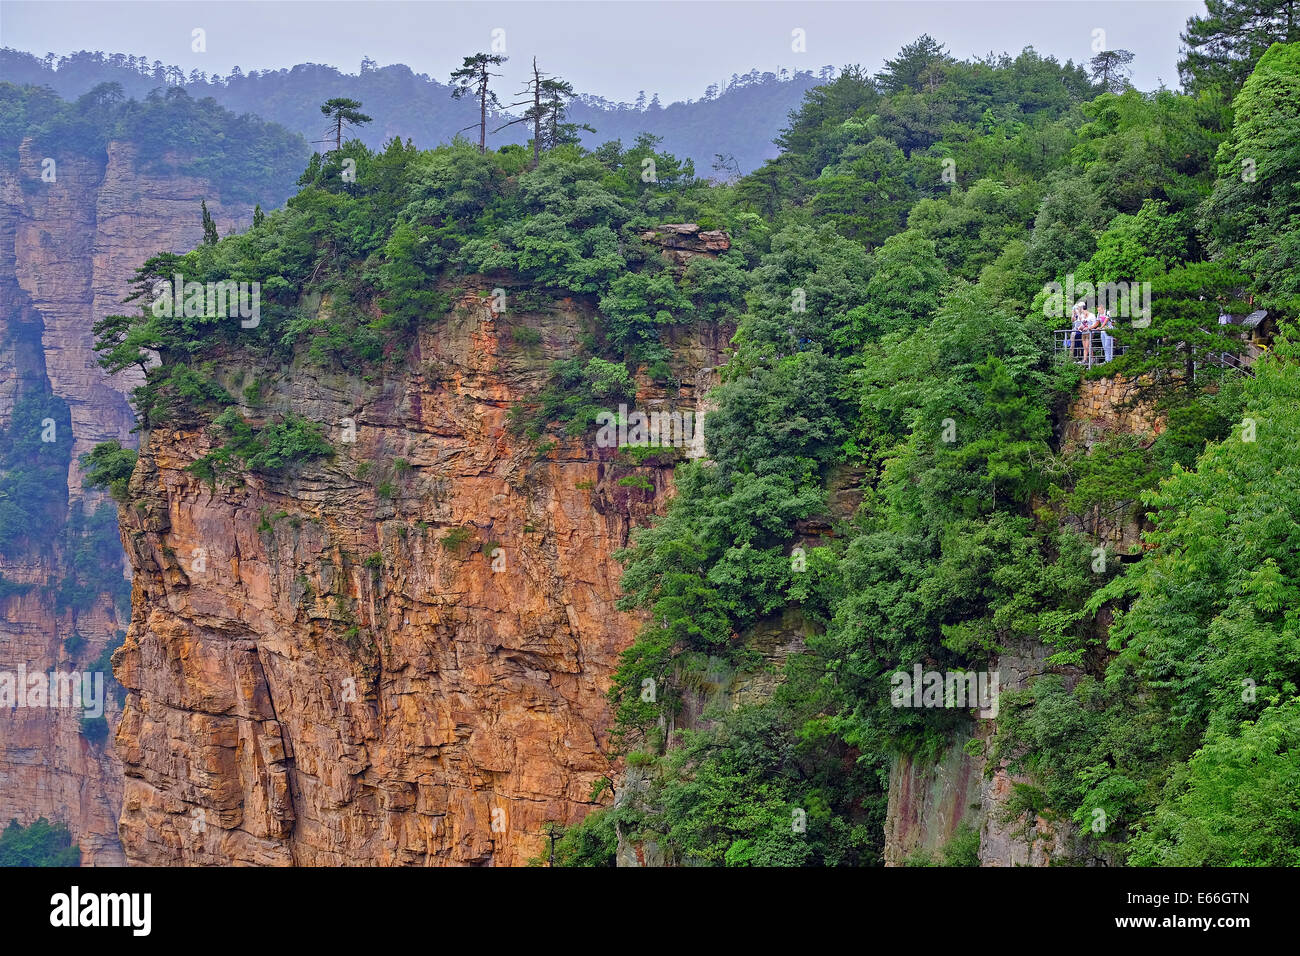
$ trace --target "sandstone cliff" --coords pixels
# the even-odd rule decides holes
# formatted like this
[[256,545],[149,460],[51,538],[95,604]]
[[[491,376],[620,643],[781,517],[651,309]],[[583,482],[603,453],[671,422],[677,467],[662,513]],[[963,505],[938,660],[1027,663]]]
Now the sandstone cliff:
[[[114,438],[133,444],[133,416],[125,396],[133,383],[109,379],[95,363],[92,329],[95,320],[119,310],[135,267],[157,251],[190,249],[202,236],[197,204],[205,196],[222,232],[249,221],[252,208],[221,203],[218,191],[203,181],[187,177],[151,175],[142,171],[132,146],[112,142],[102,156],[58,155],[55,182],[42,181],[42,158],[24,144],[16,169],[0,169],[0,425],[7,424],[17,395],[33,388],[66,399],[71,410],[74,445],[67,481],[73,508],[81,508],[84,494],[76,458],[99,442]],[[81,711],[66,709],[18,709],[0,715],[0,825],[15,817],[24,824],[40,816],[66,823],[80,844],[86,865],[111,865],[125,862],[116,834],[121,792],[121,766],[108,742],[91,744],[79,733]],[[66,556],[48,547],[57,529],[45,528],[27,553],[0,558],[0,575],[12,583],[33,585],[26,593],[0,599],[0,672],[84,669],[127,626],[107,597],[82,614],[57,608],[51,586],[65,575]],[[74,656],[64,650],[64,642],[75,630],[86,642]],[[111,725],[117,721],[116,703],[108,714]]]
[[[284,479],[248,474],[239,484],[210,488],[185,469],[211,446],[207,430],[155,430],[145,437],[121,524],[134,574],[133,621],[114,670],[130,691],[116,741],[127,773],[120,833],[129,861],[147,864],[367,865],[517,865],[543,853],[545,823],[574,823],[593,807],[592,785],[618,771],[607,755],[609,677],[639,622],[615,609],[620,568],[613,555],[670,494],[671,464],[635,465],[584,435],[548,447],[511,436],[507,411],[545,386],[551,359],[572,355],[593,317],[591,304],[566,298],[530,312],[493,313],[490,306],[493,281],[477,283],[411,341],[399,368],[377,376],[220,362],[231,395],[258,379],[263,400],[239,409],[253,423],[290,412],[326,425],[337,454]],[[670,344],[680,387],[667,391],[640,381],[640,408],[697,409],[723,357],[730,330],[711,325],[677,333]],[[636,473],[652,488],[618,484]]]

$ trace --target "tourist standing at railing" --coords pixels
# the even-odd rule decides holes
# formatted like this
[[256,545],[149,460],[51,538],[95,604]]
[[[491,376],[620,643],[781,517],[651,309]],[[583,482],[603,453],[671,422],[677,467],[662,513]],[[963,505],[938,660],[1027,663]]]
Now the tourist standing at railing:
[[1096,327],[1096,318],[1091,311],[1086,309],[1082,313],[1083,357],[1083,362],[1088,367],[1092,367],[1092,351],[1093,331]]
[[1101,308],[1096,318],[1095,328],[1100,331],[1103,349],[1104,361],[1108,363],[1113,360],[1113,336],[1106,331],[1113,327],[1113,323],[1106,310]]

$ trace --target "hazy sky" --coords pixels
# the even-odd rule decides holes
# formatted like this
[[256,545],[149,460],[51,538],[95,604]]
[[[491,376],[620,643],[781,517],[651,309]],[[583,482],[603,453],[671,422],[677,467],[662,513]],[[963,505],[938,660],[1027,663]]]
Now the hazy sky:
[[[928,31],[960,58],[992,52],[1018,52],[1027,45],[1063,60],[1087,61],[1096,42],[1135,53],[1133,80],[1142,89],[1178,85],[1179,36],[1189,15],[1204,12],[1204,3],[1173,0],[1134,2],[1080,2],[1073,0],[911,0],[907,2],[668,2],[617,2],[438,2],[326,2],[322,0],[113,2],[0,0],[0,44],[41,55],[87,49],[140,55],[208,73],[286,67],[302,62],[327,63],[353,73],[367,54],[382,65],[399,62],[442,81],[467,53],[490,49],[494,29],[503,29],[508,62],[502,92],[520,87],[527,63],[535,53],[542,68],[568,78],[578,90],[630,102],[641,89],[665,101],[698,97],[709,83],[725,83],[733,73],[820,68],[858,62],[873,72],[903,44]],[[191,50],[193,29],[206,30],[206,53]],[[805,31],[806,52],[793,51],[792,30]]]

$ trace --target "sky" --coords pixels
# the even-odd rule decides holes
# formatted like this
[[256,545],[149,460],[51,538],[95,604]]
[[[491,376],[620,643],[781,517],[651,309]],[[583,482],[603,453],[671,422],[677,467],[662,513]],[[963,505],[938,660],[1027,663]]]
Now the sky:
[[[960,58],[1034,48],[1042,54],[1083,63],[1101,49],[1125,49],[1134,53],[1132,80],[1142,90],[1178,86],[1179,36],[1189,16],[1205,12],[1201,0],[908,0],[904,2],[762,2],[758,0],[610,0],[579,2],[457,2],[453,0],[270,0],[157,0],[153,2],[0,0],[0,44],[42,56],[86,49],[139,55],[211,74],[290,67],[301,62],[325,63],[355,74],[364,55],[383,65],[402,63],[443,82],[465,55],[505,44],[504,92],[521,86],[533,54],[543,69],[569,79],[577,91],[624,102],[658,93],[663,103],[699,97],[710,83],[725,85],[733,73],[817,69],[856,63],[875,73],[904,44],[928,32]],[[202,29],[205,50],[195,52],[194,30]]]

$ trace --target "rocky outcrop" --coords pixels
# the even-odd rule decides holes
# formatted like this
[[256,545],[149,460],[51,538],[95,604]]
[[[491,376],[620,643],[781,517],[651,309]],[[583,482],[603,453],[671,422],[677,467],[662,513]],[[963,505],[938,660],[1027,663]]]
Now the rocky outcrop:
[[17,172],[0,170],[0,235],[7,236],[12,225],[12,271],[19,293],[40,321],[45,370],[53,392],[70,402],[75,442],[68,486],[71,497],[83,495],[77,457],[104,440],[131,441],[135,420],[126,397],[137,382],[109,376],[98,366],[91,331],[95,321],[121,310],[135,268],[159,251],[187,251],[202,240],[199,201],[206,199],[220,233],[247,226],[253,213],[250,204],[223,203],[215,187],[200,179],[178,175],[151,175],[142,168],[133,145],[111,142],[102,161],[73,156],[59,159],[55,183],[41,182],[42,159],[25,143]]
[[723,230],[703,230],[697,223],[678,224],[663,224],[640,234],[640,239],[660,246],[665,259],[678,267],[687,265],[691,259],[700,256],[716,256],[730,249],[730,239]]
[[[43,159],[24,144],[16,168],[0,168],[0,425],[7,424],[17,396],[35,388],[64,398],[70,406],[75,447],[67,481],[73,509],[82,507],[84,494],[76,457],[108,438],[133,444],[134,419],[125,396],[133,382],[108,378],[95,362],[92,327],[96,320],[119,310],[135,267],[157,251],[190,249],[202,236],[198,205],[205,196],[222,231],[249,222],[252,209],[222,203],[216,189],[201,180],[177,176],[154,176],[141,169],[132,146],[111,143],[101,157],[59,154],[52,183],[42,179]],[[81,732],[81,710],[46,708],[0,712],[0,826],[14,818],[25,824],[41,816],[67,824],[80,845],[85,865],[111,865],[125,862],[116,834],[121,794],[121,766],[108,742],[91,743]],[[12,583],[32,585],[25,593],[0,598],[0,672],[85,669],[126,626],[107,596],[80,614],[57,607],[53,586],[66,575],[66,558],[53,543],[57,528],[42,529],[27,552],[0,558],[0,576]],[[64,648],[74,632],[85,640],[73,654]],[[115,725],[118,706],[111,704],[107,717]]]
[[[1142,397],[1134,380],[1123,375],[1082,380],[1064,416],[1060,448],[1066,453],[1085,449],[1090,455],[1097,444],[1120,435],[1136,436],[1144,447],[1149,447],[1168,425],[1164,415],[1157,411],[1151,401]],[[1123,556],[1143,550],[1144,510],[1139,501],[1132,501],[1104,510],[1099,505],[1077,519],[1078,528],[1118,555]]]
[[[349,372],[217,361],[231,395],[257,379],[263,400],[240,411],[255,424],[290,412],[326,426],[337,453],[282,479],[250,474],[237,484],[210,488],[185,468],[211,447],[207,430],[156,430],[146,435],[121,520],[134,574],[133,623],[114,670],[130,691],[116,741],[127,773],[120,833],[129,860],[141,864],[392,865],[518,865],[543,854],[546,822],[574,823],[593,807],[592,786],[618,771],[608,756],[609,678],[639,621],[615,609],[621,568],[612,554],[627,544],[632,528],[660,509],[671,490],[672,454],[639,466],[586,435],[537,444],[516,436],[508,426],[508,411],[546,386],[551,360],[573,354],[593,319],[591,304],[566,298],[536,312],[498,315],[488,305],[495,278],[463,294],[448,316],[430,317],[398,366],[371,380]],[[640,383],[637,405],[698,409],[699,392],[721,360],[731,330],[710,326],[679,335],[673,386]]]

